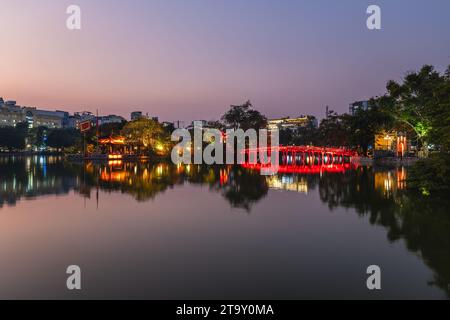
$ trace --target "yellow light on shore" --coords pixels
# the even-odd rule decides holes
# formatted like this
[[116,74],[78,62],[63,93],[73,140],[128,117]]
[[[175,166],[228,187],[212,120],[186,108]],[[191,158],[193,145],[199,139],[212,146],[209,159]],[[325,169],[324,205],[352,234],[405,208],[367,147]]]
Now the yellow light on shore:
[[157,143],[156,145],[156,149],[161,152],[164,151],[164,147],[161,143]]
[[119,154],[109,154],[108,157],[110,160],[118,160],[122,159],[123,156]]

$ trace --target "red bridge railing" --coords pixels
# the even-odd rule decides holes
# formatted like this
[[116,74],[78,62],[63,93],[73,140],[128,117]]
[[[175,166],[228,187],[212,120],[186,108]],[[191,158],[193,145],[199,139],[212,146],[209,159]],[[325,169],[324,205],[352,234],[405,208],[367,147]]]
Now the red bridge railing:
[[268,156],[273,151],[278,152],[278,167],[277,172],[282,173],[297,173],[316,174],[324,171],[329,172],[344,172],[355,167],[353,160],[358,154],[351,150],[343,148],[329,148],[309,146],[279,146],[281,147],[264,148],[248,149],[244,151],[245,157],[244,167],[252,169],[261,169],[268,166],[263,164],[258,160],[260,152],[267,152]]

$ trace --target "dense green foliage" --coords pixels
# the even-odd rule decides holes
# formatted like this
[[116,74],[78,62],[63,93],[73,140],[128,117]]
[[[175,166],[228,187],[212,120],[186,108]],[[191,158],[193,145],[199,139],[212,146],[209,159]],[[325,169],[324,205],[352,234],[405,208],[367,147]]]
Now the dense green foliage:
[[140,119],[135,121],[129,122],[125,125],[121,131],[121,133],[125,138],[127,144],[136,148],[140,154],[141,152],[160,155],[168,155],[171,143],[169,134],[160,123],[150,119]]
[[450,188],[450,158],[447,153],[444,157],[443,154],[435,154],[430,157],[430,159],[423,159],[417,162],[410,170],[410,178],[408,179],[409,187],[420,190],[423,195],[430,195],[430,193],[439,193],[448,192]]
[[398,83],[394,81],[389,81],[387,85],[387,94],[377,99],[376,102],[385,113],[393,117],[398,125],[405,125],[412,131],[422,147],[423,154],[427,157],[429,144],[436,145],[442,152],[449,151],[450,143],[450,65],[444,74],[441,74],[435,70],[433,66],[425,65],[417,72],[410,72],[404,78],[402,83]]
[[242,130],[254,129],[256,130],[265,128],[267,124],[267,118],[258,111],[254,109],[250,101],[248,101],[241,105],[236,106],[232,105],[229,111],[224,114],[222,118],[223,123],[228,127],[235,129],[244,129]]
[[25,149],[27,130],[27,123],[20,123],[15,127],[0,127],[0,148],[5,149],[9,151],[19,151]]
[[49,131],[47,141],[48,146],[56,149],[60,149],[65,150],[63,149],[71,147],[80,142],[80,135],[78,130],[72,129],[54,129]]

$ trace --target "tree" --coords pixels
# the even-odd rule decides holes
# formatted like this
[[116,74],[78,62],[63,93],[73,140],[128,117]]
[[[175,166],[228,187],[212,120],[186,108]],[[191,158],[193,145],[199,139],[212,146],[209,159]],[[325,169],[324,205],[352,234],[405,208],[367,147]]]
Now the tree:
[[143,150],[147,152],[153,152],[158,154],[165,153],[168,151],[167,149],[170,137],[161,124],[153,120],[149,119],[141,119],[134,121],[130,122],[125,125],[121,132],[125,137],[126,143],[131,145],[137,147],[139,151]]
[[119,134],[124,127],[126,123],[127,122],[123,122],[119,123],[109,123],[100,125],[99,130],[99,134],[101,137],[112,136],[116,134]]
[[298,146],[299,145],[316,145],[317,143],[319,131],[316,127],[312,126],[308,126],[306,127],[302,127],[297,129],[293,138],[293,144]]
[[378,106],[372,104],[370,108],[367,110],[360,109],[356,111],[354,115],[348,118],[349,124],[349,141],[350,145],[360,148],[364,156],[367,156],[368,148],[374,145],[375,135],[383,128],[387,128],[392,126],[392,118],[387,114],[381,111]]
[[439,74],[432,65],[424,65],[419,72],[410,72],[404,78],[402,83],[398,83],[392,80],[387,83],[387,94],[377,99],[377,104],[389,114],[398,122],[406,125],[413,130],[419,142],[421,143],[424,156],[428,156],[428,149],[429,143],[436,143],[448,148],[449,142],[449,101],[449,81],[450,67],[444,75]]
[[245,130],[252,129],[258,130],[266,127],[267,123],[267,118],[258,111],[254,109],[250,101],[248,101],[241,105],[232,105],[229,111],[222,116],[222,121],[228,126],[234,129],[241,129]]
[[439,85],[435,92],[438,102],[431,111],[431,123],[432,125],[430,133],[430,141],[440,146],[442,152],[450,152],[450,64],[445,73],[442,77],[442,81]]
[[207,124],[208,128],[212,128],[217,129],[221,131],[224,131],[226,129],[224,124],[220,121],[214,120],[210,120],[212,121],[208,121]]
[[47,139],[48,128],[43,126],[38,126],[40,127],[30,129],[28,135],[29,143],[33,146],[37,147],[38,149],[43,148],[45,148],[47,143],[46,139]]
[[319,131],[319,139],[318,144],[325,146],[331,146],[335,147],[344,146],[350,146],[349,135],[350,137],[351,116],[346,114],[342,115],[338,115],[335,111],[330,111],[328,117],[322,120],[320,124]]
[[18,123],[15,128],[14,136],[13,141],[13,148],[14,148],[18,150],[23,150],[26,146],[26,139],[28,134],[29,128],[29,124],[25,121]]
[[420,190],[424,196],[432,193],[436,193],[444,195],[449,193],[450,187],[450,157],[448,156],[431,155],[429,159],[422,159],[419,161],[410,169],[408,183],[409,188]]
[[79,132],[74,129],[54,129],[49,132],[47,140],[47,144],[48,146],[56,149],[60,149],[65,150],[63,149],[71,147],[76,145],[79,139]]
[[25,140],[27,133],[27,127],[25,127],[21,124],[17,124],[17,127],[4,127],[0,128],[0,146],[9,150],[7,151],[19,150],[23,150],[25,147]]
[[281,129],[283,130],[279,130],[279,141],[280,145],[289,145],[293,144],[294,137],[293,134],[292,130],[288,129]]

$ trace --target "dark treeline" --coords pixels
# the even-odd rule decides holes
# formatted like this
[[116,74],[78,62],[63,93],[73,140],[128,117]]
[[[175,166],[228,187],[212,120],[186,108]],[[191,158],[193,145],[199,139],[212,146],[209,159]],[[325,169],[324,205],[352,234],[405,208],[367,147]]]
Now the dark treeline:
[[22,150],[26,147],[26,139],[28,131],[28,127],[27,123],[20,123],[13,127],[0,127],[0,150],[4,149],[11,152],[11,151]]
[[0,127],[0,151],[6,151],[10,152],[27,150],[30,151],[46,151],[50,148],[63,151],[65,149],[81,144],[81,136],[78,130],[72,129],[50,129],[46,127],[29,128],[28,123],[24,122],[18,124],[14,127]]

